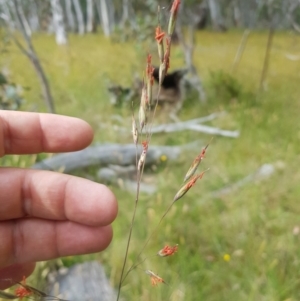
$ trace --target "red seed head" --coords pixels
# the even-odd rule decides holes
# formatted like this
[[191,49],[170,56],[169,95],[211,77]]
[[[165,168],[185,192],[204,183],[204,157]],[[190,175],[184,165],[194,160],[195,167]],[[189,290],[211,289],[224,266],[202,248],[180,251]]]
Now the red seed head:
[[165,33],[161,30],[160,26],[157,26],[156,28],[155,35],[155,39],[157,42],[157,43],[161,44],[165,35]]
[[166,257],[169,256],[174,255],[175,251],[176,253],[178,249],[178,245],[173,246],[173,247],[167,245],[162,249],[161,249],[157,254],[162,257]]
[[173,13],[173,14],[178,12],[179,7],[180,3],[180,0],[174,0],[174,1],[171,8],[171,13]]

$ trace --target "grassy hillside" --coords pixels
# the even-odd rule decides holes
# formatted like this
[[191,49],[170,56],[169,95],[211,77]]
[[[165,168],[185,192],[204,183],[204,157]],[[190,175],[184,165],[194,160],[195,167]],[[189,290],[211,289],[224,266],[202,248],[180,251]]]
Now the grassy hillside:
[[[300,121],[300,59],[300,38],[292,33],[280,32],[275,34],[265,91],[258,93],[259,81],[263,64],[267,39],[266,32],[251,33],[239,67],[235,73],[231,73],[232,63],[243,32],[214,33],[210,32],[198,32],[195,53],[195,63],[201,76],[209,99],[204,104],[189,98],[179,116],[183,120],[198,117],[225,110],[227,114],[207,124],[225,129],[241,131],[238,139],[214,137],[201,168],[210,170],[185,197],[176,203],[145,250],[144,257],[151,256],[166,244],[179,244],[179,251],[171,258],[151,258],[128,276],[123,291],[126,300],[217,301],[225,300],[270,301],[295,301],[300,299]],[[100,36],[71,36],[69,47],[57,47],[52,36],[34,36],[34,42],[50,81],[58,113],[80,117],[90,122],[95,130],[95,142],[108,142],[131,143],[130,129],[127,135],[121,135],[113,126],[103,127],[108,124],[130,128],[130,112],[125,109],[111,108],[106,90],[107,81],[111,80],[124,85],[130,85],[134,72],[142,73],[144,57],[150,46],[133,43],[114,44]],[[151,196],[141,195],[129,261],[133,261],[146,239],[150,235],[178,189],[191,160],[212,137],[198,132],[180,132],[153,136],[152,144],[182,144],[200,140],[200,149],[189,150],[176,162],[158,163],[152,174],[159,191]],[[109,249],[101,254],[64,259],[66,264],[94,258],[104,262],[113,285],[117,286],[124,254],[128,229],[134,202],[134,195],[111,186],[119,201],[119,215],[114,225],[115,237]],[[12,80],[30,88],[24,95],[27,101],[23,109],[45,111],[36,77],[27,59],[12,44],[0,59],[1,65],[10,68]],[[255,172],[265,163],[273,164],[276,170],[272,176],[264,180],[249,183],[221,196],[213,196],[213,192],[230,185]],[[144,269],[151,269],[163,277],[168,284],[152,287]],[[171,68],[182,67],[183,57],[180,47],[174,47],[172,53]],[[5,163],[30,164],[18,157],[6,159]],[[113,119],[114,114],[122,116],[122,121]],[[82,175],[92,177],[85,170]],[[296,60],[288,59],[292,54]],[[236,92],[232,94],[232,86]]]

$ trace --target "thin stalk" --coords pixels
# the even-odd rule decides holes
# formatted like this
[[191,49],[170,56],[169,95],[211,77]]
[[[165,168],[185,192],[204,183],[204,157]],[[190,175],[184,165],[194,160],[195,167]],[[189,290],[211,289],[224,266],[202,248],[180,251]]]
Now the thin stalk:
[[[122,284],[129,273],[136,267],[140,264],[145,261],[145,259],[137,263],[132,265],[127,272],[124,277],[123,277],[127,261],[128,255],[132,234],[137,208],[139,197],[141,180],[142,178],[144,167],[145,162],[143,162],[143,166],[140,168],[138,168],[137,155],[137,148],[136,150],[136,156],[137,178],[137,186],[135,204],[131,222],[129,232],[125,254],[125,256],[122,268],[119,284],[118,290],[117,301],[119,301]],[[159,79],[159,87],[156,98],[156,102],[154,110],[152,116],[151,121],[147,127],[148,129],[145,134],[146,134],[146,142],[148,147],[150,143],[152,135],[151,131],[153,126],[155,116],[158,104],[159,97],[161,90],[161,83],[164,79]],[[148,238],[145,243],[138,255],[136,259],[139,259],[142,253],[159,226],[166,215],[170,210],[174,202],[174,200],[167,209],[161,218],[157,226]],[[171,47],[171,35],[169,38],[169,47]],[[169,51],[167,59],[169,59],[170,52]],[[167,50],[170,51],[170,49]],[[179,1],[178,4],[179,6]]]
[[137,175],[136,173],[137,179],[137,185],[135,202],[134,209],[130,226],[128,238],[126,248],[123,264],[122,268],[119,282],[117,299],[116,300],[118,301],[120,296],[122,284],[123,282],[123,277],[126,265],[127,262],[129,249],[132,235],[133,227],[135,219],[138,202],[139,201],[140,185],[143,171],[143,167],[139,173],[137,166],[138,168],[138,152],[137,143],[136,146],[136,169]]
[[[138,201],[138,197],[136,197],[135,203],[134,210],[132,218],[129,232],[126,249],[125,253],[125,257],[124,259],[122,268],[120,278],[118,289],[117,301],[119,300],[121,289],[123,276],[125,268],[127,261],[129,248],[131,240],[132,233],[134,221],[135,220],[136,212]],[[138,185],[138,189],[137,189],[139,192],[139,182]]]
[[[139,258],[146,247],[156,231],[157,231],[161,223],[167,214],[170,210],[174,202],[172,202],[165,212],[161,218],[159,222],[148,238],[140,251],[137,256],[137,259],[139,259]],[[132,265],[127,272],[124,277],[123,280],[124,281],[130,272],[139,265],[144,262],[147,258],[146,259],[139,261],[139,262]]]
[[[149,124],[149,130],[146,137],[147,137],[148,146],[150,143],[152,135],[151,130],[153,126],[155,115],[157,110],[159,97],[161,90],[161,85],[159,85],[159,89],[158,89],[156,97],[156,101],[154,109],[152,116],[151,121]],[[137,257],[138,259],[144,250],[147,245],[155,232],[164,218],[171,208],[173,204],[173,201],[172,203],[162,217],[159,222],[159,223],[156,228],[150,235],[146,241],[146,242],[139,253]],[[129,269],[126,274],[124,278],[128,277],[127,276],[133,269],[136,265],[134,263]],[[124,271],[122,269],[122,276]],[[120,286],[122,283],[118,285]],[[140,177],[139,182],[141,179]],[[171,44],[171,39],[170,42]]]

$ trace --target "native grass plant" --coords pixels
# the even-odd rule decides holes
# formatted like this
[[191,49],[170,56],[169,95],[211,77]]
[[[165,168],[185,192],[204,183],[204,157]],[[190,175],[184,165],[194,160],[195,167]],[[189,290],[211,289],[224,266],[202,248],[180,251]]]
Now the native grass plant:
[[[136,146],[136,163],[137,183],[134,207],[131,221],[129,231],[123,264],[121,270],[117,296],[117,301],[120,300],[122,287],[128,275],[142,264],[149,258],[141,258],[141,256],[154,234],[158,229],[161,223],[175,203],[185,195],[204,175],[207,170],[197,173],[198,168],[205,155],[208,145],[202,149],[193,161],[190,167],[183,178],[183,185],[177,192],[160,219],[154,230],[149,236],[140,250],[134,262],[128,268],[127,264],[130,248],[132,234],[140,196],[140,187],[148,150],[151,140],[151,131],[158,103],[161,85],[170,66],[170,58],[172,37],[175,27],[180,1],[174,0],[170,12],[170,17],[167,32],[164,32],[161,28],[159,18],[155,33],[155,39],[157,44],[159,61],[159,88],[156,96],[152,96],[153,76],[154,68],[152,64],[152,56],[148,54],[142,89],[138,115],[138,120],[136,120],[132,105],[132,131],[133,141]],[[38,289],[26,283],[25,276],[22,281],[17,283],[17,286],[13,292],[0,291],[0,298],[10,300],[28,298],[36,300],[51,300],[66,301],[63,299],[49,295]],[[163,248],[159,249],[155,255],[156,258],[162,258],[174,255],[178,250],[178,243],[171,245],[166,244]],[[145,269],[144,274],[150,278],[150,283],[154,286],[161,284],[167,285],[168,281],[164,279],[162,275],[155,272],[150,269]],[[141,146],[143,151],[139,151]]]
[[[133,264],[126,270],[128,257],[135,218],[139,201],[140,186],[148,150],[151,139],[151,130],[157,107],[162,82],[170,66],[170,58],[172,37],[175,27],[180,1],[174,0],[172,5],[168,28],[166,34],[161,28],[158,15],[158,25],[155,32],[155,38],[157,45],[159,61],[159,86],[157,95],[153,97],[152,92],[154,67],[152,65],[152,56],[148,53],[146,67],[141,94],[138,116],[138,122],[137,122],[132,109],[132,127],[133,141],[136,146],[136,157],[137,185],[135,203],[125,252],[125,256],[120,277],[118,290],[117,301],[119,300],[123,283],[130,272],[147,260],[147,258],[141,259],[141,255],[155,232],[174,204],[187,193],[192,186],[194,186],[198,179],[202,178],[205,172],[196,173],[199,165],[204,158],[208,145],[202,150],[192,163],[184,178],[184,184],[175,195],[165,212],[160,219],[156,228],[150,235],[139,252]],[[173,255],[178,249],[178,243],[173,246],[166,245],[156,253],[160,257],[167,257]],[[166,284],[165,279],[149,269],[145,269],[145,274],[149,276],[153,286],[160,284]],[[139,145],[139,141],[142,137],[142,153],[138,156]]]
[[210,86],[213,94],[215,98],[220,99],[221,99],[225,102],[229,103],[233,99],[239,99],[243,93],[244,93],[242,84],[232,75],[228,73],[226,73],[222,70],[218,70],[210,73]]

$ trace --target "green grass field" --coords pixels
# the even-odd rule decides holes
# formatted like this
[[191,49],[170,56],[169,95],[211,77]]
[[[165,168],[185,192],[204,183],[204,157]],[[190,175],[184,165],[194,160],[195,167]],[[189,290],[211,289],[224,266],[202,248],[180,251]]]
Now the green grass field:
[[[216,136],[209,147],[206,158],[199,168],[210,170],[185,197],[176,203],[163,222],[144,252],[143,257],[150,257],[166,244],[179,244],[179,250],[174,256],[167,258],[153,257],[131,273],[125,282],[122,293],[126,300],[217,301],[295,301],[300,300],[300,92],[300,61],[287,59],[289,55],[300,56],[300,36],[287,32],[277,32],[274,37],[265,91],[258,93],[259,82],[264,59],[267,37],[265,32],[251,33],[239,67],[234,74],[230,74],[234,57],[243,32],[216,33],[212,32],[198,32],[195,53],[195,63],[202,78],[209,99],[204,105],[192,99],[187,100],[178,118],[185,120],[226,110],[227,114],[207,124],[225,129],[240,131],[240,137],[235,139]],[[53,37],[43,35],[32,38],[49,79],[55,100],[57,113],[80,117],[91,123],[95,131],[95,143],[108,142],[131,143],[130,129],[128,136],[119,134],[113,127],[104,128],[102,124],[113,124],[131,128],[130,110],[111,108],[105,86],[109,79],[124,85],[130,85],[134,71],[142,74],[145,56],[150,47],[133,43],[115,44],[98,35],[72,36],[68,47],[57,47]],[[146,239],[152,232],[180,186],[193,157],[198,154],[202,146],[210,141],[211,136],[195,132],[168,133],[153,136],[151,144],[183,144],[199,140],[200,147],[185,153],[178,161],[158,164],[153,174],[159,191],[151,196],[141,194],[128,263],[132,263]],[[67,258],[63,261],[68,264],[95,258],[104,263],[112,284],[117,287],[125,250],[127,234],[134,204],[134,195],[111,186],[119,201],[119,215],[114,224],[114,239],[110,247],[101,254]],[[45,106],[40,96],[40,88],[35,74],[27,59],[12,44],[0,58],[1,66],[7,66],[11,72],[11,80],[29,88],[24,95],[27,101],[23,108],[27,110],[45,111]],[[212,192],[232,184],[252,173],[266,163],[274,164],[276,172],[265,180],[249,183],[221,197],[213,197]],[[144,273],[144,269],[151,269],[166,280],[167,285],[151,286],[149,277]],[[182,50],[178,46],[172,49],[171,68],[183,66]],[[223,79],[232,79],[238,87],[238,93],[234,99],[224,86]],[[6,159],[5,164],[29,165],[29,161],[16,157]],[[124,121],[114,121],[112,115],[121,115]]]

